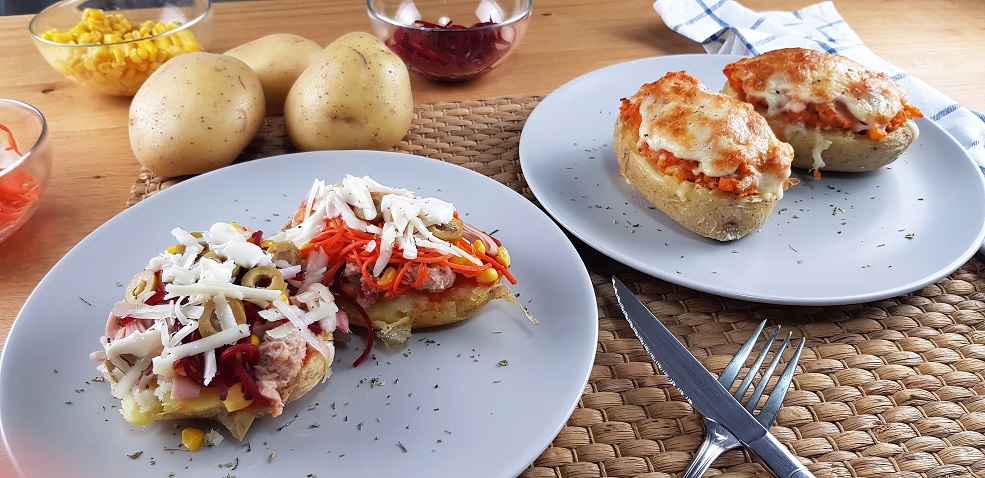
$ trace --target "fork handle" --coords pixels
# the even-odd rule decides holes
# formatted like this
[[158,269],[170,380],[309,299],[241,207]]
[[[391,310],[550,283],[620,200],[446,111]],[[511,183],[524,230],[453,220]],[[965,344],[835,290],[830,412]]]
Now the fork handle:
[[751,442],[745,443],[773,472],[778,478],[815,478],[797,458],[770,433],[767,433]]
[[720,455],[741,445],[728,431],[716,423],[706,419],[706,438],[702,443],[695,455],[693,460],[681,476],[681,478],[698,478],[702,477],[712,464]]

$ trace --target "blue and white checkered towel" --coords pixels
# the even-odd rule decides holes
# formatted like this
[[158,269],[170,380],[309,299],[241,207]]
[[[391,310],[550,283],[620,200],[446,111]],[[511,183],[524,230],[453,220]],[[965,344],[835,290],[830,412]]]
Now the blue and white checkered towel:
[[750,56],[776,49],[790,47],[805,47],[843,55],[889,75],[906,89],[912,103],[954,137],[968,152],[981,168],[985,171],[985,115],[962,106],[916,77],[911,76],[874,54],[848,25],[831,2],[819,3],[795,12],[758,12],[751,10],[732,0],[656,0],[653,7],[669,28],[699,43],[710,53]]

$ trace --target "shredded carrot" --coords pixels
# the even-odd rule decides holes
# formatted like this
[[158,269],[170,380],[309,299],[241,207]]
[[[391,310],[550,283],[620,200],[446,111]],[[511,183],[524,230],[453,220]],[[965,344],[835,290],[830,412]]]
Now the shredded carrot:
[[[472,276],[493,267],[512,283],[517,283],[506,267],[490,256],[478,253],[467,240],[461,239],[455,245],[479,259],[482,264],[461,264],[453,261],[455,255],[428,248],[419,248],[417,257],[413,259],[405,258],[399,248],[395,248],[388,262],[397,272],[393,279],[383,284],[371,272],[380,256],[380,239],[371,233],[351,228],[340,217],[326,219],[325,229],[314,238],[300,248],[304,255],[318,248],[328,256],[328,263],[325,281],[331,281],[346,264],[351,262],[357,265],[365,282],[388,296],[393,296],[422,285],[429,277],[428,266],[445,266],[458,274]],[[367,245],[376,242],[372,250],[367,250]],[[412,271],[416,272],[416,276],[410,275]],[[414,280],[404,280],[411,276]]]
[[7,135],[10,146],[5,150],[11,150],[19,156],[22,156],[22,154],[18,148],[15,138],[12,131],[7,127],[0,122],[0,130],[4,131]]
[[[0,176],[0,230],[15,222],[38,200],[39,188],[40,184],[32,175],[23,170],[17,169]],[[0,130],[6,133],[9,145],[4,151],[12,151],[19,156],[22,155],[12,131],[4,125],[0,123]]]

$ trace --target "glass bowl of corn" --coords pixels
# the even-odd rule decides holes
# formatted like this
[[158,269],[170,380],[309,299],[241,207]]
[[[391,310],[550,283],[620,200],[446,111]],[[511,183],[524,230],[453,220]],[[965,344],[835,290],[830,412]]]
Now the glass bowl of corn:
[[30,22],[29,29],[39,52],[54,69],[66,77],[102,93],[120,96],[133,96],[149,76],[164,62],[180,54],[205,50],[212,36],[212,6],[209,0],[63,0],[39,12]]

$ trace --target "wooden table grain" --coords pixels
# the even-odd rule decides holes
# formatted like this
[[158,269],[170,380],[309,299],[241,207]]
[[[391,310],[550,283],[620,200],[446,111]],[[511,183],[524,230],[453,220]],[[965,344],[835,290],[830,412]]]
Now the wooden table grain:
[[[18,313],[35,286],[66,253],[90,232],[123,210],[140,168],[130,149],[127,128],[128,98],[103,96],[63,79],[43,61],[28,33],[29,15],[0,17],[0,97],[24,101],[38,107],[48,119],[55,155],[54,170],[46,199],[29,223],[0,246],[0,343],[4,343]],[[648,1],[537,0],[527,35],[512,58],[497,71],[469,83],[440,84],[413,77],[413,94],[417,104],[514,96],[545,95],[578,76],[623,61],[661,55],[704,52],[699,46],[665,27]],[[945,93],[956,101],[978,111],[985,111],[985,54],[981,48],[985,41],[985,2],[869,0],[836,0],[834,5],[874,52]],[[214,6],[214,37],[208,51],[219,52],[269,33],[282,32],[303,35],[325,45],[349,31],[372,31],[363,1],[265,0],[218,3]],[[800,0],[748,0],[743,3],[756,10],[798,9],[816,2]],[[0,476],[10,464],[0,448]]]

